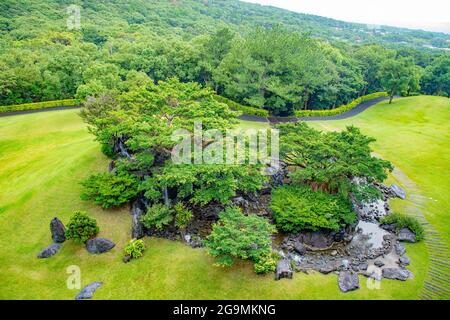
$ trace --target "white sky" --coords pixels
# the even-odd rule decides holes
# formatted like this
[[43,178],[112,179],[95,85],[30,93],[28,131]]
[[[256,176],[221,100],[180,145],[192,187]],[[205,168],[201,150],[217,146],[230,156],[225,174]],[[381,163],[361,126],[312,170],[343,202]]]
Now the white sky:
[[450,0],[243,0],[249,2],[275,6],[297,12],[313,14],[332,18],[345,21],[372,24],[379,24],[429,30],[432,31],[440,31],[450,33]]

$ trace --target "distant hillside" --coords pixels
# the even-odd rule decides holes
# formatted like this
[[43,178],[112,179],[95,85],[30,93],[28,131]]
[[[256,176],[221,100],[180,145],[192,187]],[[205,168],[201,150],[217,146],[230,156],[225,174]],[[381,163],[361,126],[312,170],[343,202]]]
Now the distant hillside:
[[39,1],[35,0],[3,0],[0,4],[0,34],[6,32],[18,33],[18,37],[24,37],[21,27],[30,30],[35,25],[43,30],[48,29],[61,31],[64,27],[67,16],[65,9],[68,5],[77,4],[81,7],[82,25],[94,25],[98,27],[102,26],[106,33],[132,28],[136,29],[140,25],[151,26],[158,32],[176,31],[187,36],[191,36],[213,31],[225,26],[243,32],[256,26],[270,26],[281,23],[289,29],[304,32],[310,32],[313,36],[335,41],[344,41],[352,43],[380,43],[390,46],[396,46],[403,45],[418,48],[450,48],[450,36],[445,34],[391,27],[372,27],[364,24],[350,23],[308,14],[295,13],[282,9],[243,2],[235,0],[162,0],[98,1],[90,0],[84,1],[62,0]]

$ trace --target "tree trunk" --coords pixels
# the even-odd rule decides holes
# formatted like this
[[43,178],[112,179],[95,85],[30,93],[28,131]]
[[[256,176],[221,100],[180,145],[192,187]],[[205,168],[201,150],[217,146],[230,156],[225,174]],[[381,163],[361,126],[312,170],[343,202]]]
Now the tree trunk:
[[389,99],[389,104],[391,104],[393,100],[396,88],[395,85],[391,90],[390,101]]

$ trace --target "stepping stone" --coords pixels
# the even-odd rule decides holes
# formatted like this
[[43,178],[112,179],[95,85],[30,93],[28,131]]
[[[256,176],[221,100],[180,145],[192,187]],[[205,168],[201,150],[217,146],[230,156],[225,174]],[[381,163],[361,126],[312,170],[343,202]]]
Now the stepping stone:
[[356,290],[360,288],[359,279],[357,274],[349,271],[340,271],[338,277],[338,285],[341,291],[345,293],[346,292],[352,291]]
[[52,243],[50,246],[40,252],[37,256],[39,258],[48,258],[56,254],[62,246],[62,244],[56,243]]
[[75,300],[79,300],[90,299],[92,298],[95,292],[103,283],[101,282],[94,282],[84,287],[75,298]]

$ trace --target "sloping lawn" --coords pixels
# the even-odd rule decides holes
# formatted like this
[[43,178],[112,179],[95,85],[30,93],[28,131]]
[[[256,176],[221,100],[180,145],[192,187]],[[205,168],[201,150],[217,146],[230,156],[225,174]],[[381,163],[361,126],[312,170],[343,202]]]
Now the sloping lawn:
[[[123,248],[130,237],[130,216],[127,207],[117,210],[102,210],[88,202],[81,201],[79,182],[90,174],[106,170],[107,162],[75,110],[67,110],[0,118],[0,251],[0,299],[73,299],[79,290],[69,290],[66,285],[68,266],[75,265],[80,266],[82,286],[94,281],[103,281],[104,285],[95,294],[95,299],[416,299],[422,286],[428,263],[424,244],[418,244],[407,247],[408,255],[413,262],[410,270],[415,274],[415,278],[406,282],[383,281],[380,289],[369,289],[366,285],[366,278],[360,277],[362,289],[342,295],[337,286],[337,276],[294,274],[294,280],[273,281],[273,274],[262,277],[253,273],[252,265],[242,262],[230,269],[213,268],[213,259],[202,249],[192,249],[180,243],[159,239],[145,239],[148,248],[143,258],[126,264],[121,261]],[[81,246],[66,241],[58,254],[51,258],[40,260],[36,258],[38,252],[51,243],[49,224],[52,217],[57,216],[66,222],[73,211],[82,209],[87,211],[98,220],[102,236],[112,239],[118,245],[110,252],[99,256],[91,255]],[[389,139],[384,142],[395,145],[412,145],[407,141],[410,134],[408,130],[401,130],[403,137],[397,132],[399,126],[388,118],[395,113],[395,104],[384,121],[377,107],[361,115],[361,124],[371,128],[383,123],[400,141]],[[406,170],[411,154],[393,153],[389,158]],[[406,109],[415,109],[416,100],[410,100],[410,105],[400,109],[400,114],[409,114]],[[440,134],[429,131],[438,140],[448,136],[438,136],[445,130],[431,124]],[[430,99],[432,105],[442,100],[433,98],[413,98],[425,102]],[[442,223],[443,214],[435,214],[436,221]],[[446,192],[439,188],[444,198],[448,193],[448,180]],[[377,149],[382,149],[382,142],[377,142]],[[404,155],[404,162],[394,161]],[[440,148],[432,148],[440,155]],[[374,113],[369,119],[363,118]]]

